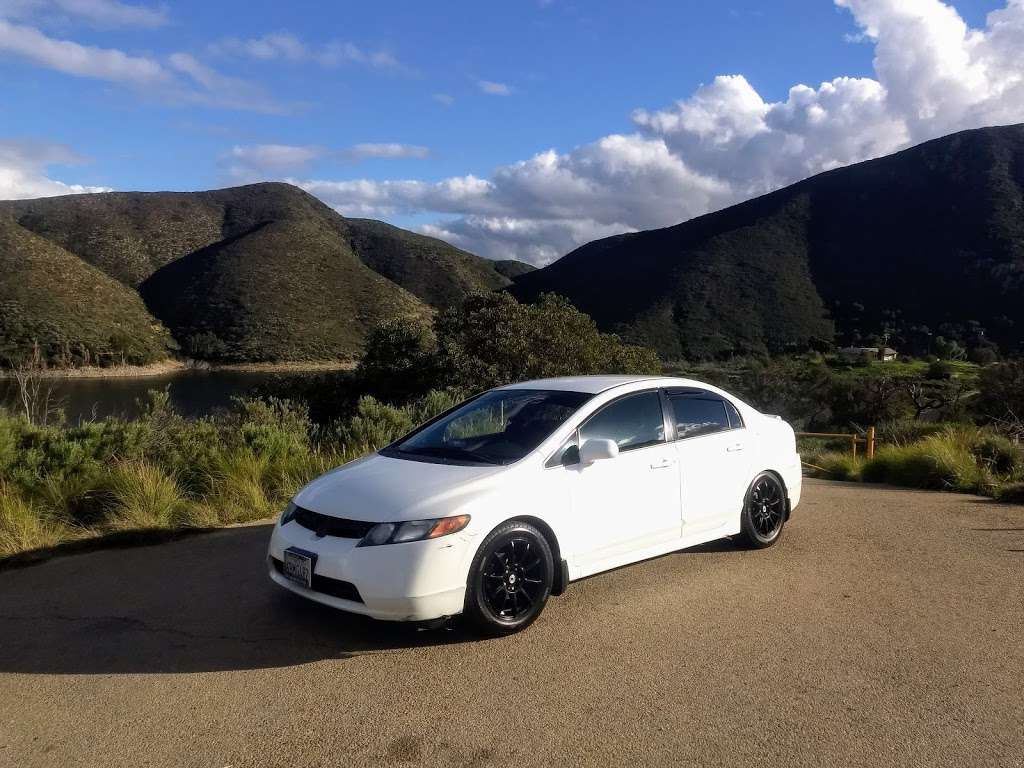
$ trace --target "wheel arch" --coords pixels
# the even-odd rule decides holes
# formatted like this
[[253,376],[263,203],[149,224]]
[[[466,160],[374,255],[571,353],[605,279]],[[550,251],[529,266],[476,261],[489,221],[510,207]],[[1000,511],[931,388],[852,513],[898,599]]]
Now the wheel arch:
[[[790,519],[791,505],[789,490],[782,473],[775,469],[768,467],[757,472],[754,479],[763,474],[769,474],[776,478],[783,490],[786,502],[784,522]],[[753,485],[753,479],[750,484]]]
[[518,515],[503,522],[516,521],[525,522],[538,529],[544,537],[552,551],[552,557],[555,570],[551,594],[562,595],[569,584],[567,563],[562,557],[557,537],[550,525],[540,518],[528,515]]

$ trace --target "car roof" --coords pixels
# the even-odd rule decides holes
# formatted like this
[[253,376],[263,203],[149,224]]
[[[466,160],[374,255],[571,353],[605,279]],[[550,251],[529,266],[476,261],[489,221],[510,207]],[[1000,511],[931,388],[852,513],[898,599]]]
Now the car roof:
[[578,392],[592,394],[597,394],[619,386],[640,383],[650,383],[657,386],[682,386],[707,387],[707,385],[694,380],[675,377],[623,375],[589,375],[585,376],[564,377],[540,379],[512,384],[497,388],[503,390],[526,389],[540,389]]

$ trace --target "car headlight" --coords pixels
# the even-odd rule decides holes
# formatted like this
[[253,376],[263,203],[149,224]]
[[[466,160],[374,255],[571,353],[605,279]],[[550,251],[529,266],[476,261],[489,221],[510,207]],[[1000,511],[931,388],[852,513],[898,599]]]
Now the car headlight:
[[464,529],[471,520],[468,514],[444,518],[410,521],[399,523],[380,523],[373,526],[362,539],[357,546],[371,546],[418,541],[436,538],[458,532]]
[[291,521],[295,516],[298,508],[293,502],[289,502],[282,514],[280,520],[280,525],[284,525]]

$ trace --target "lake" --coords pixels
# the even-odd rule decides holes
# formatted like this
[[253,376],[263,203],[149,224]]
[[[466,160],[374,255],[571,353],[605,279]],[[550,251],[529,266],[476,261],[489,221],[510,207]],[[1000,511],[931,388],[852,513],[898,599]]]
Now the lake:
[[[275,392],[288,392],[288,385],[307,381],[312,374],[305,372],[251,372],[191,369],[159,376],[124,378],[59,378],[43,380],[42,388],[49,388],[71,424],[84,420],[114,415],[129,418],[137,417],[149,390],[169,389],[171,403],[178,412],[189,417],[202,416],[229,405],[233,397],[250,395],[261,389],[273,387]],[[19,408],[17,383],[3,378],[0,382],[0,405],[17,412]]]

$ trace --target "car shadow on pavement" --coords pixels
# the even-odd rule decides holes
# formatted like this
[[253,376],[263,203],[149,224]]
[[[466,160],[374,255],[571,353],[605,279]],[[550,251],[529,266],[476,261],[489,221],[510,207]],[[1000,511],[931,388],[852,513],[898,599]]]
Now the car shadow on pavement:
[[458,628],[425,630],[401,623],[380,622],[338,611],[300,598],[273,584],[267,576],[264,557],[271,526],[262,525],[229,529],[154,546],[99,551],[53,559],[37,565],[5,571],[0,577],[0,672],[84,674],[133,673],[167,673],[270,668],[425,646],[477,640]]

